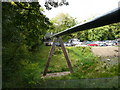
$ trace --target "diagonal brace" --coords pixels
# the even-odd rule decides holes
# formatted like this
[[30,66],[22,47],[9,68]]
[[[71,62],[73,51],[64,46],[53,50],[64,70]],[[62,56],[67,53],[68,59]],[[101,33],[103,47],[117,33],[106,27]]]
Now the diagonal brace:
[[63,52],[68,65],[68,67],[71,73],[73,73],[73,71],[72,66],[67,53],[65,48],[64,43],[63,43],[61,38],[55,38],[53,42],[53,44],[49,53],[48,59],[46,65],[45,69],[44,70],[43,75],[44,77],[47,73],[48,69],[52,56],[55,49],[55,44],[57,41],[60,42],[61,47]]

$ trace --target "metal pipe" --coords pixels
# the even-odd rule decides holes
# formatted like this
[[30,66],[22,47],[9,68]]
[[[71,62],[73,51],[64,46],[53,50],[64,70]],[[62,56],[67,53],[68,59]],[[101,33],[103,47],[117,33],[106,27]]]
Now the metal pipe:
[[85,30],[98,27],[110,24],[120,22],[120,14],[119,16],[120,12],[120,7],[118,8],[117,8],[105,14],[94,19],[89,21],[82,24],[80,24],[65,30],[55,34],[50,37],[57,37],[68,34],[76,32]]

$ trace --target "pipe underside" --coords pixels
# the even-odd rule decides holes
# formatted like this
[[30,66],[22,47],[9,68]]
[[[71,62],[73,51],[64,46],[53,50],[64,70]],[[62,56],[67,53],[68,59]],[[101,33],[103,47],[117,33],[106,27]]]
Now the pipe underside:
[[105,14],[94,19],[89,21],[82,24],[80,24],[65,30],[55,34],[50,37],[57,37],[68,34],[76,32],[85,30],[98,27],[110,24],[120,22],[120,7],[118,8],[113,10]]

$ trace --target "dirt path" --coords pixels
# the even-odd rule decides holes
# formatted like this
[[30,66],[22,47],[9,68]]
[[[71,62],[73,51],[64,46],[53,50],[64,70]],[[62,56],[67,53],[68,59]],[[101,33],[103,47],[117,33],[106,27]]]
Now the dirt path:
[[102,57],[106,56],[104,57],[109,56],[120,56],[119,53],[120,53],[119,49],[120,51],[120,47],[108,46],[104,47],[92,47],[91,50],[95,55],[100,56],[104,56]]
[[56,77],[66,75],[70,74],[70,72],[68,71],[64,72],[60,72],[56,73],[47,73],[47,75],[43,77]]

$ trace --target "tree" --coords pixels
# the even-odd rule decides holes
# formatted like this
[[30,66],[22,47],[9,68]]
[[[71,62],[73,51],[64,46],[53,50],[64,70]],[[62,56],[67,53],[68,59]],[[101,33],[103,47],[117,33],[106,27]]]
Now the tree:
[[[48,32],[57,33],[61,31],[65,30],[71,27],[76,25],[78,23],[75,18],[72,17],[68,14],[61,13],[59,14],[55,17],[51,19],[51,23],[54,25],[51,27],[52,28],[48,30]],[[71,34],[63,36],[63,39],[68,40],[66,39],[71,38],[77,35],[74,34]]]
[[[37,45],[41,44],[44,36],[46,32],[49,27],[50,24],[49,19],[44,16],[41,11],[41,7],[37,2],[31,3],[19,3],[15,2],[17,3],[11,2],[13,3],[3,3],[3,12],[4,10],[3,15],[3,37],[4,39],[3,44],[6,44],[10,42],[14,42],[16,43],[28,45],[26,46],[30,49],[36,48],[37,46]],[[8,9],[9,7],[9,11]]]
[[87,30],[79,32],[78,32],[77,36],[78,35],[77,37],[81,40],[83,41],[86,40],[94,41],[101,40],[101,41],[104,40],[113,40],[119,38],[120,38],[120,32],[119,34],[120,28],[119,27],[120,23],[114,23],[112,24],[103,26],[96,28],[94,28]]
[[[36,2],[19,2],[21,3],[15,2],[3,2],[2,5],[2,39],[2,55],[3,77],[3,81],[6,82],[11,80],[15,77],[12,75],[17,72],[23,68],[23,66],[20,62],[25,61],[29,62],[31,57],[32,57],[31,53],[36,53],[39,47],[42,43],[43,38],[50,25],[49,19],[45,16],[42,12],[41,6]],[[5,84],[4,82],[3,84]]]
[[44,6],[45,6],[47,10],[51,10],[53,6],[54,8],[65,5],[69,5],[68,1],[67,3],[66,0],[60,0],[62,1],[54,0],[46,0]]

